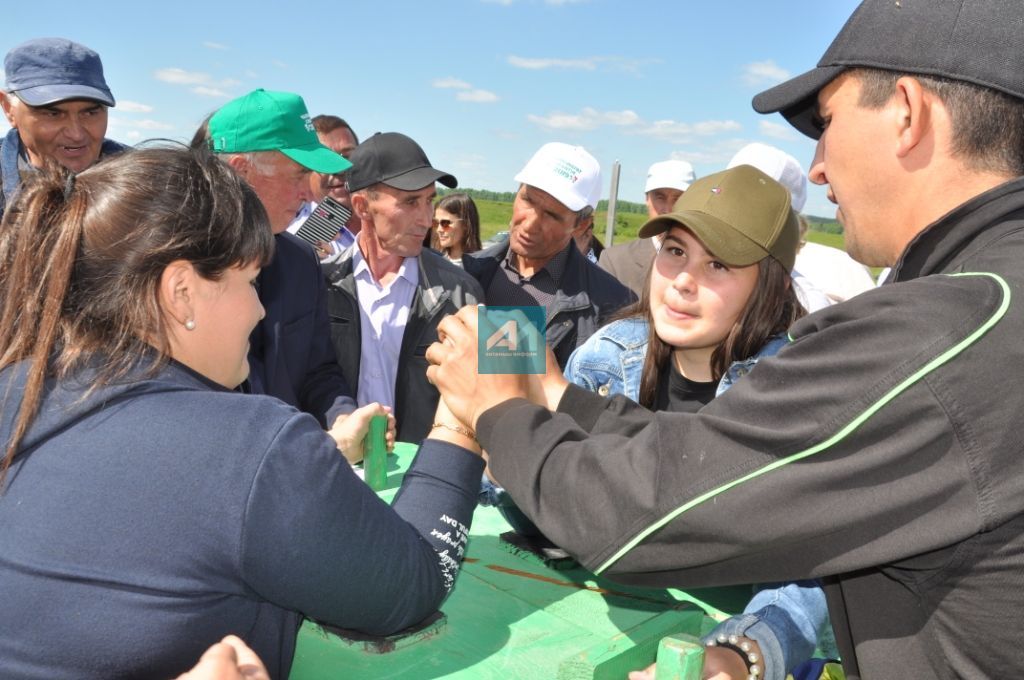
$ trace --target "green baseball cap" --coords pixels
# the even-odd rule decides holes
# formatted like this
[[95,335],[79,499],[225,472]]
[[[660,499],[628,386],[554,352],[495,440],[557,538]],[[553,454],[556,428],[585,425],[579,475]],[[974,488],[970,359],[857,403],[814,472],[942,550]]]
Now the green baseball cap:
[[639,231],[639,236],[646,238],[665,232],[675,226],[682,226],[694,233],[708,251],[727,265],[746,266],[756,263],[770,255],[791,271],[794,265],[799,239],[799,224],[795,213],[791,208],[791,198],[788,190],[768,175],[750,165],[742,165],[696,180],[675,203],[671,212],[648,220]]
[[259,89],[227,103],[210,118],[208,126],[211,149],[216,153],[239,153],[263,151],[278,151],[304,167],[322,174],[335,174],[351,169],[352,163],[320,143],[303,99],[297,94]]

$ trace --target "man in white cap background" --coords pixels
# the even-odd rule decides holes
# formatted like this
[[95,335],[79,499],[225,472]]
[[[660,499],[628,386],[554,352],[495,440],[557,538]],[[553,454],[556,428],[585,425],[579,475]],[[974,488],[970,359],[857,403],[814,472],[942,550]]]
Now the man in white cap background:
[[423,247],[424,235],[431,229],[436,181],[452,189],[458,184],[454,176],[432,167],[422,148],[410,137],[394,132],[373,134],[349,154],[354,166],[347,175],[352,207],[362,226],[354,244],[324,268],[329,280],[328,299],[332,339],[340,366],[348,382],[357,386],[357,401],[360,406],[376,402],[393,408],[399,441],[414,442],[424,439],[432,425],[440,393],[426,378],[425,348],[437,339],[436,326],[443,316],[455,313],[461,306],[482,303],[483,294],[477,281],[436,252]]
[[[639,296],[646,285],[646,275],[660,244],[660,237],[643,238],[605,248],[599,260],[599,265],[628,287]],[[675,202],[685,191],[695,179],[695,173],[691,164],[681,160],[668,160],[652,164],[648,171],[645,187],[645,199],[649,219],[670,212]]]
[[543,145],[514,179],[521,184],[514,199],[508,241],[463,258],[465,270],[481,281],[488,306],[540,306],[546,309],[546,340],[563,368],[572,351],[589,337],[616,311],[636,298],[625,286],[580,253],[574,242],[574,236],[585,232],[591,224],[601,191],[601,173],[597,160],[582,147],[554,142]]
[[11,49],[5,57],[4,66],[6,85],[0,96],[0,102],[11,129],[0,143],[0,177],[2,184],[0,195],[0,218],[21,185],[21,174],[43,166],[48,162],[56,162],[74,172],[80,172],[96,162],[101,156],[122,151],[126,147],[105,138],[108,120],[107,109],[116,105],[105,79],[99,55],[87,47],[62,38],[42,38],[28,41]]

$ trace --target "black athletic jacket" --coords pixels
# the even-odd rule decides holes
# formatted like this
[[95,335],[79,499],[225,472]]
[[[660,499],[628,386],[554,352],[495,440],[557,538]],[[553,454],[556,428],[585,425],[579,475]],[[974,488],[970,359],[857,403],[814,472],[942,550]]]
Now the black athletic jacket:
[[621,397],[608,400],[572,387],[555,414],[515,399],[490,409],[478,421],[478,433],[496,477],[545,534],[592,569],[627,583],[687,587],[820,577],[826,581],[832,619],[849,677],[997,678],[1022,667],[1019,635],[1024,619],[1024,438],[1020,434],[1024,399],[1024,179],[1017,179],[970,200],[928,228],[908,247],[887,285],[802,319],[792,329],[793,342],[697,414],[650,413]]

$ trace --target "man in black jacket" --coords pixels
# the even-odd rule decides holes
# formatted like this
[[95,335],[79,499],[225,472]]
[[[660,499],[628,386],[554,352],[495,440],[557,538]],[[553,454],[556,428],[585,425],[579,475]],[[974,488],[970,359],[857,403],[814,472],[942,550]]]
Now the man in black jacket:
[[332,339],[340,366],[348,382],[356,386],[358,404],[378,403],[393,408],[399,441],[418,442],[430,432],[439,397],[437,389],[427,381],[425,349],[437,339],[437,322],[465,305],[483,301],[480,287],[473,278],[432,250],[422,248],[424,237],[431,227],[436,181],[453,188],[457,178],[432,167],[422,148],[406,135],[390,132],[375,134],[356,147],[350,156],[354,166],[348,178],[353,210],[362,225],[356,240],[335,262],[323,265],[330,284],[327,299]]
[[894,266],[886,285],[802,319],[791,330],[793,342],[698,414],[649,414],[623,398],[606,400],[548,377],[544,401],[558,413],[528,402],[526,376],[467,376],[475,367],[475,315],[468,309],[441,327],[447,342],[431,347],[432,375],[454,413],[476,429],[495,476],[546,535],[595,570],[632,583],[681,587],[822,577],[847,677],[996,678],[1021,667],[1017,632],[1024,607],[1024,473],[1018,423],[1024,408],[1024,303],[1024,91],[1024,53],[1018,47],[1024,7],[1014,0],[963,0],[923,3],[865,0],[814,69],[754,98],[757,111],[780,111],[800,131],[819,140],[810,178],[828,185],[852,255],[864,264]]
[[546,342],[553,350],[560,367],[564,367],[572,351],[604,324],[613,313],[636,298],[626,287],[579,252],[572,239],[590,227],[601,190],[601,174],[597,161],[583,148],[560,143],[549,143],[542,147],[514,179],[521,184],[514,201],[508,241],[463,258],[464,269],[482,284],[488,306],[541,306],[546,308]]
[[261,271],[258,280],[259,295],[266,313],[251,335],[249,385],[253,392],[271,395],[316,417],[322,426],[330,429],[337,416],[350,413],[356,408],[353,394],[338,365],[330,339],[324,279],[314,249],[285,230],[304,201],[310,198],[310,172],[337,173],[348,170],[352,163],[319,143],[302,97],[295,94],[257,89],[224,105],[207,121],[205,135],[200,131],[193,143],[206,145],[251,185],[267,212],[275,238],[274,259]]

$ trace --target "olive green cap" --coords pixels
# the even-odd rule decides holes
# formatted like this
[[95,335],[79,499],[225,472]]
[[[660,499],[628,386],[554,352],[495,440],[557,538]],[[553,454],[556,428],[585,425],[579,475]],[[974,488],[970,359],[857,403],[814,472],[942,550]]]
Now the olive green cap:
[[791,198],[788,190],[765,173],[749,165],[741,165],[698,179],[676,201],[671,212],[648,220],[640,229],[639,236],[646,238],[665,232],[675,226],[682,226],[694,233],[708,251],[725,264],[738,267],[754,264],[770,255],[791,271],[794,265],[799,239],[798,219],[791,207]]

